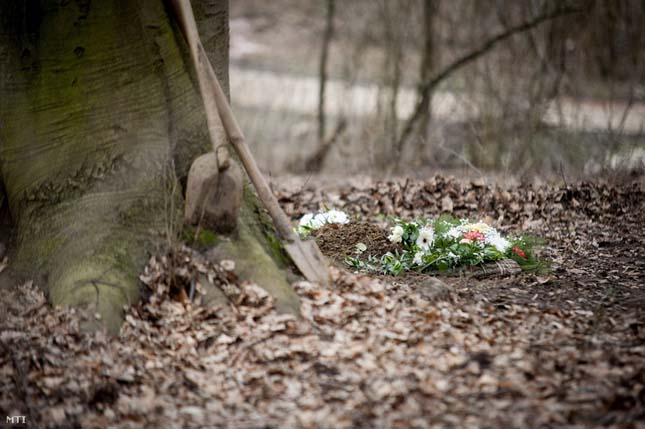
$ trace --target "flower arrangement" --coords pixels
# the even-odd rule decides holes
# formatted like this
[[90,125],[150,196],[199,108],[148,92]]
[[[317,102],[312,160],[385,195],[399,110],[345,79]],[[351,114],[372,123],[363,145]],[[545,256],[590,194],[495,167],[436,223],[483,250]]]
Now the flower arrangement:
[[324,210],[317,213],[308,213],[302,216],[298,226],[295,230],[300,236],[304,237],[310,234],[311,231],[319,229],[327,224],[344,224],[349,223],[349,216],[341,210],[332,209],[330,210]]
[[435,220],[420,220],[408,222],[397,219],[388,236],[389,241],[397,247],[394,251],[386,253],[379,258],[372,255],[368,256],[366,261],[352,256],[347,257],[345,262],[354,268],[371,270],[393,275],[397,275],[405,271],[413,270],[418,272],[443,271],[462,266],[473,266],[508,258],[515,260],[524,270],[541,269],[545,268],[545,264],[536,259],[534,249],[541,242],[537,239],[529,236],[514,238],[505,238],[494,228],[483,222],[472,222],[466,219],[456,219],[449,216],[443,216]]

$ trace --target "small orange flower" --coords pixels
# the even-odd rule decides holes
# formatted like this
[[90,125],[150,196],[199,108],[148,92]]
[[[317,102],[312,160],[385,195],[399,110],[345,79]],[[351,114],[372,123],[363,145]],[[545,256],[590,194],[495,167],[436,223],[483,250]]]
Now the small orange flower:
[[521,248],[517,247],[513,247],[512,250],[514,253],[524,259],[526,259],[526,255],[524,251]]

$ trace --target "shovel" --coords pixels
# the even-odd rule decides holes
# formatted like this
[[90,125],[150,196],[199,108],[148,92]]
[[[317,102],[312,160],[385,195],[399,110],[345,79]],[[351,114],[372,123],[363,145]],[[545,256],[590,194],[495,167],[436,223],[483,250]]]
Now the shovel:
[[217,131],[220,127],[220,121],[229,139],[257,192],[258,196],[268,211],[282,240],[285,249],[297,267],[307,280],[325,285],[329,283],[329,276],[327,263],[314,240],[302,241],[294,231],[288,218],[280,206],[261,173],[246,143],[245,138],[240,128],[212,67],[200,40],[193,13],[189,0],[173,0],[172,4],[179,19],[181,29],[189,45],[191,57],[195,68],[206,113],[210,137],[215,151]]

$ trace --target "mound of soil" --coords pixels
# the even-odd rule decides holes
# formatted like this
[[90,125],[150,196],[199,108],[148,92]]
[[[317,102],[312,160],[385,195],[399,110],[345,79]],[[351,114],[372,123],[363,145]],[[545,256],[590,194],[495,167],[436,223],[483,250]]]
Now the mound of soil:
[[367,249],[363,255],[368,255],[380,256],[396,248],[387,238],[387,231],[381,228],[376,225],[365,222],[353,222],[348,224],[329,224],[318,230],[312,233],[322,253],[332,260],[342,263],[346,256],[358,256],[355,252],[357,244],[362,243],[366,245]]

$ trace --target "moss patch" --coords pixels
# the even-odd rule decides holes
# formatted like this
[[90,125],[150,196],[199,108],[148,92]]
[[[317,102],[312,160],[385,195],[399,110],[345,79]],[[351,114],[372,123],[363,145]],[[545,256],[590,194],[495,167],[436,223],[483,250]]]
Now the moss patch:
[[233,236],[221,241],[218,245],[208,252],[209,258],[214,260],[233,259],[236,263],[236,271],[242,279],[254,282],[266,290],[276,301],[276,307],[280,311],[299,315],[299,300],[287,278],[286,264],[291,263],[278,238],[270,219],[260,204],[250,185],[245,187],[244,203],[241,209],[237,232]]
[[286,271],[271,257],[262,244],[263,237],[258,235],[247,223],[241,221],[237,237],[223,242],[208,253],[209,258],[214,260],[231,259],[236,262],[236,271],[242,280],[254,282],[267,291],[276,300],[276,307],[279,311],[299,315],[299,300],[293,289],[287,280]]
[[259,237],[263,237],[260,241],[266,250],[281,267],[295,267],[278,236],[277,232],[270,217],[249,183],[244,190],[244,203],[241,212],[242,221],[255,228],[253,232]]
[[191,247],[199,251],[204,251],[217,245],[221,240],[215,233],[208,229],[202,227],[188,226],[184,226],[181,235],[182,241]]

